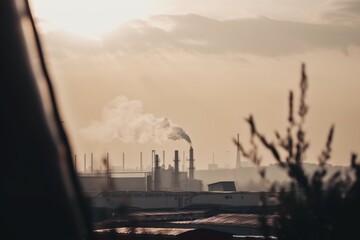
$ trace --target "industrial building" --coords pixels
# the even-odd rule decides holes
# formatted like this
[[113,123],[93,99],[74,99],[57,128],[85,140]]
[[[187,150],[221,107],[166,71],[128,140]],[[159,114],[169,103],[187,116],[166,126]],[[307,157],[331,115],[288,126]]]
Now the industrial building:
[[219,181],[221,182],[211,183],[213,184],[208,184],[208,191],[231,191],[235,192],[236,191],[235,182],[233,181]]
[[261,193],[255,192],[233,192],[231,193],[217,192],[153,192],[136,191],[126,192],[122,191],[120,192],[105,192],[91,197],[91,203],[93,208],[102,208],[115,209],[121,206],[126,206],[132,209],[181,209],[191,207],[205,208],[210,206],[229,207],[254,207],[259,206]]
[[109,168],[105,171],[101,172],[80,173],[78,174],[80,182],[84,192],[93,194],[97,192],[112,191],[191,191],[196,192],[203,191],[203,186],[202,181],[194,178],[195,174],[194,160],[194,151],[192,147],[190,147],[189,154],[189,175],[187,172],[179,170],[179,151],[175,149],[174,158],[174,166],[169,165],[167,169],[165,166],[160,166],[160,162],[159,155],[153,151],[153,167],[151,172],[136,172],[114,171]]
[[175,149],[174,156],[174,166],[165,167],[160,165],[160,159],[158,154],[153,151],[153,167],[151,172],[122,172],[109,170],[101,173],[86,173],[79,175],[81,185],[90,202],[93,209],[116,209],[120,206],[125,206],[131,209],[145,210],[156,209],[167,209],[178,210],[186,208],[207,208],[215,206],[235,208],[240,207],[259,207],[261,193],[257,192],[236,192],[235,183],[227,181],[222,181],[209,184],[209,192],[203,191],[203,185],[201,180],[195,179],[194,150],[190,146],[189,155],[189,173],[179,170],[179,152]]

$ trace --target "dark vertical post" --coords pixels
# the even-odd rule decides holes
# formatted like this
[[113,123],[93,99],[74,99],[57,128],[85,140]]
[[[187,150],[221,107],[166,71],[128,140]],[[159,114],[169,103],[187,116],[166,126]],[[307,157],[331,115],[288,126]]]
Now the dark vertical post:
[[178,150],[175,150],[174,167],[174,182],[173,187],[175,191],[178,191],[180,189],[179,178],[179,154]]
[[182,170],[184,173],[185,169],[185,161],[186,163],[185,151],[183,151],[183,161]]
[[140,171],[143,171],[143,167],[142,156],[142,152],[140,152]]
[[160,160],[159,159],[159,155],[157,154],[155,154],[155,167],[154,172],[155,172],[154,176],[155,174],[154,185],[155,183],[154,190],[156,191],[160,191],[160,168],[159,164]]
[[91,173],[93,173],[93,153],[91,153]]
[[86,172],[86,154],[84,154],[84,172]]
[[125,171],[125,153],[123,153],[123,159],[122,170]]
[[154,164],[155,158],[155,150],[152,150],[151,155],[151,163],[152,179],[152,189],[155,189],[155,169],[154,165],[156,164]]
[[163,165],[165,169],[165,151],[163,151]]
[[76,174],[77,172],[77,156],[75,153],[74,160],[74,168]]
[[189,177],[190,179],[194,179],[194,169],[195,171],[194,162],[195,160],[193,154],[193,149],[194,148],[190,147],[189,154]]

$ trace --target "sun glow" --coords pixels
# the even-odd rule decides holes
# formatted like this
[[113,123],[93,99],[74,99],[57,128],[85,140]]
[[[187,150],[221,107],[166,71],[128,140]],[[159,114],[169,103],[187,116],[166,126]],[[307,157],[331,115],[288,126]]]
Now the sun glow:
[[55,29],[75,33],[85,37],[96,38],[100,37],[103,34],[116,28],[124,22],[134,19],[143,19],[150,15],[155,13],[155,4],[150,0],[32,0],[31,3],[32,8],[41,30],[46,31]]

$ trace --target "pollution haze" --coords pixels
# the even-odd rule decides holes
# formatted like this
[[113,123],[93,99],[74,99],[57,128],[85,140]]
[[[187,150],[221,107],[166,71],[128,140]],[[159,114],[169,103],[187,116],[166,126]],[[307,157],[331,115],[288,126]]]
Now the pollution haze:
[[[307,161],[315,164],[325,144],[327,134],[331,125],[336,124],[331,163],[335,165],[348,165],[351,151],[360,153],[360,6],[359,1],[345,0],[290,1],[276,0],[230,0],[194,1],[166,0],[80,1],[32,0],[31,4],[44,46],[47,62],[55,87],[62,117],[75,154],[80,155],[95,153],[95,167],[100,167],[100,158],[109,152],[112,165],[121,165],[123,152],[126,157],[126,168],[138,169],[140,152],[144,154],[144,166],[151,166],[151,151],[165,152],[165,165],[173,164],[174,150],[180,150],[181,161],[188,158],[189,142],[194,148],[196,169],[207,169],[209,164],[213,162],[220,168],[234,168],[236,163],[236,148],[232,140],[239,132],[241,141],[246,146],[250,137],[248,126],[244,119],[253,113],[258,129],[270,138],[275,139],[274,129],[285,135],[288,110],[288,91],[293,88],[295,100],[299,99],[298,87],[301,63],[306,63],[309,80],[309,90],[307,98],[310,108],[305,125],[306,137],[311,141]],[[265,164],[273,163],[268,155],[260,148]],[[78,162],[78,169],[82,170],[82,164]]]
[[103,111],[101,121],[94,121],[91,125],[80,130],[83,137],[87,140],[97,142],[105,142],[120,141],[126,143],[143,143],[151,141],[160,144],[170,140],[184,140],[191,144],[191,140],[187,133],[180,127],[173,124],[172,121],[165,117],[160,117],[158,118],[151,114],[146,114],[142,112],[142,103],[138,100],[130,100],[123,96],[118,96],[106,105]]

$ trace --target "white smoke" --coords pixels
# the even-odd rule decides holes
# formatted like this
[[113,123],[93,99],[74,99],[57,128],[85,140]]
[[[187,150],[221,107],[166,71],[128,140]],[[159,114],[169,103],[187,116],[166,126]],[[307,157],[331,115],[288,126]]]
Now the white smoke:
[[114,140],[119,140],[125,143],[129,143],[133,142],[144,143],[150,141],[158,143],[162,143],[169,140],[176,140],[185,139],[190,145],[191,143],[190,136],[180,127],[173,124],[172,121],[165,117],[156,117],[152,114],[143,113],[142,101],[136,100],[130,100],[124,96],[118,96],[104,107],[101,121],[94,121],[87,127],[80,130],[81,135],[86,139],[90,141],[105,142],[110,142]]

